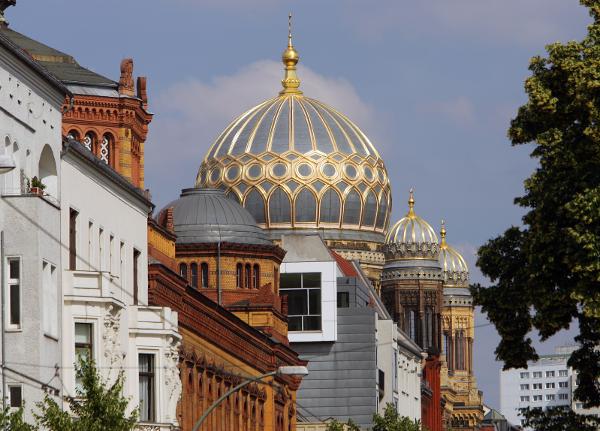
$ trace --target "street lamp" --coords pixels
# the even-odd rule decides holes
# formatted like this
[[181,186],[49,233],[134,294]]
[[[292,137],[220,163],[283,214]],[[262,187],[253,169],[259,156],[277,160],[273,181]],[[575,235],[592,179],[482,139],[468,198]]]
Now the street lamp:
[[280,375],[305,376],[308,374],[308,369],[304,366],[281,366],[276,370],[247,380],[234,387],[225,393],[219,398],[205,411],[192,430],[193,431],[198,431],[203,422],[214,409],[223,401],[232,394],[236,392],[240,389],[250,384],[271,376]]
[[12,156],[13,155],[0,155],[0,174],[2,174],[7,173],[11,171],[16,167],[15,162]]

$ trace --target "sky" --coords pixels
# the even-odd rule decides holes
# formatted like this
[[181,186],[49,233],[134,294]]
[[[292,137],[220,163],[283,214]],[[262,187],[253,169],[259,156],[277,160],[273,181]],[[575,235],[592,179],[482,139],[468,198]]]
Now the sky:
[[[472,282],[490,283],[475,268],[477,247],[519,222],[524,210],[513,206],[513,199],[523,193],[522,181],[537,167],[527,146],[512,147],[505,134],[518,107],[526,101],[523,85],[530,57],[543,54],[546,43],[583,38],[590,18],[576,0],[380,0],[376,2],[355,0],[109,0],[99,1],[65,0],[19,0],[6,14],[12,28],[74,56],[81,65],[118,81],[121,58],[133,57],[135,75],[148,76],[149,109],[155,114],[145,147],[146,183],[158,208],[178,197],[181,188],[192,186],[199,166],[211,143],[234,117],[279,92],[282,73],[280,57],[287,41],[287,13],[293,12],[294,43],[301,56],[298,73],[305,94],[329,104],[349,116],[367,134],[386,162],[393,190],[393,220],[404,216],[409,188],[415,187],[416,212],[437,228],[442,218],[446,220],[449,242],[463,253],[471,269]],[[476,314],[475,372],[486,403],[499,409],[499,368],[493,352],[500,338],[479,309]],[[573,330],[561,333],[542,344],[536,342],[540,353],[550,353],[556,345],[572,342]]]

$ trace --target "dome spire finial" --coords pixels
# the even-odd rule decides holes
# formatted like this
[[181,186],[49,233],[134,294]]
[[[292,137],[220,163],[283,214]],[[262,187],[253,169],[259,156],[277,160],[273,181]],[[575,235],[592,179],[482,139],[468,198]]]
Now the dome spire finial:
[[408,216],[410,217],[414,217],[415,216],[414,207],[415,202],[414,197],[414,190],[412,187],[409,191],[409,198],[408,202],[409,208]]
[[445,247],[447,245],[446,242],[446,235],[445,220],[442,220],[441,223],[441,228],[440,232],[441,240],[441,247]]
[[287,94],[303,94],[298,88],[300,84],[300,81],[296,74],[296,66],[299,60],[299,55],[292,43],[292,33],[291,29],[292,25],[292,14],[289,12],[288,19],[288,45],[282,56],[282,61],[284,65],[285,72],[284,79],[280,82],[282,82],[283,89],[280,93],[280,95]]

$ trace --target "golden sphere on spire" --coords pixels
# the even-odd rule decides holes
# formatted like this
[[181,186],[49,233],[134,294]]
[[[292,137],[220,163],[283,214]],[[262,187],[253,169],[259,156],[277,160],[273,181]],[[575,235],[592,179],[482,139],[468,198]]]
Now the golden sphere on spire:
[[302,94],[302,93],[298,88],[300,84],[300,81],[296,74],[296,66],[300,57],[293,45],[292,40],[291,24],[292,14],[290,13],[288,17],[288,45],[282,55],[282,60],[285,67],[285,75],[282,81],[283,90],[279,94],[291,93]]

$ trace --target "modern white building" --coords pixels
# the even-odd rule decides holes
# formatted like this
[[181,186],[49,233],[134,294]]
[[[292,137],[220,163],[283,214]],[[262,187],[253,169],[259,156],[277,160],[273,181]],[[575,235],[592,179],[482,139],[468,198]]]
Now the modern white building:
[[[63,394],[59,378],[61,361],[60,332],[61,311],[60,236],[60,193],[57,182],[61,175],[59,163],[61,147],[61,107],[68,91],[0,33],[0,154],[13,160],[15,167],[12,171],[0,175],[0,218],[1,244],[2,326],[0,347],[2,358],[2,391],[3,404],[13,407],[25,406],[32,407],[48,393],[58,399]],[[34,176],[40,179],[45,187],[44,191],[30,187]],[[27,409],[26,420],[32,420],[31,411]]]
[[500,411],[510,423],[521,425],[523,419],[520,413],[520,409],[538,407],[543,408],[559,406],[570,406],[572,402],[572,370],[567,366],[567,362],[572,352],[576,347],[566,346],[557,348],[554,354],[541,356],[538,361],[528,363],[527,369],[500,370]]
[[74,366],[80,356],[93,358],[105,379],[112,383],[122,370],[125,377],[125,396],[131,399],[131,408],[139,407],[141,425],[157,431],[177,426],[176,407],[181,391],[177,362],[180,336],[177,331],[177,315],[168,308],[148,306],[147,265],[147,218],[152,206],[141,190],[134,187],[78,142],[68,139],[64,143],[61,161],[61,188],[61,242],[64,306],[62,320],[63,343],[62,348],[62,376],[66,395],[76,395],[77,383]]

